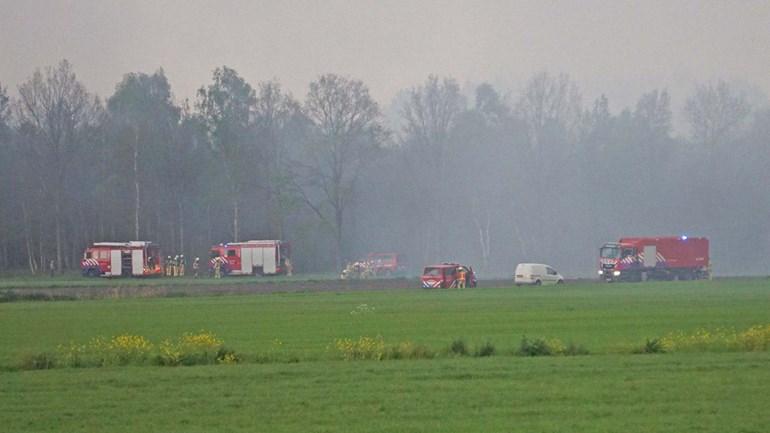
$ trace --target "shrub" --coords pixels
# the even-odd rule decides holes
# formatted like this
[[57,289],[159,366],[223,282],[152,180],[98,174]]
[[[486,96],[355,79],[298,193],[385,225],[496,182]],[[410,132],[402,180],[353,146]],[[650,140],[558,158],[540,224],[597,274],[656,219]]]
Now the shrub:
[[474,351],[474,356],[479,357],[484,357],[493,356],[495,353],[495,346],[491,342],[487,341],[477,348],[475,352]]
[[88,346],[74,343],[75,342],[71,342],[67,345],[61,345],[57,347],[58,356],[62,366],[69,367],[84,367],[89,365],[89,363],[94,363],[94,360],[90,359]]
[[633,351],[635,353],[642,354],[665,353],[666,351],[663,343],[661,339],[653,338],[655,339],[646,339],[645,343],[639,348]]
[[218,362],[224,356],[223,353],[230,353],[233,360],[239,359],[234,352],[224,349],[222,340],[219,339],[211,332],[202,331],[196,334],[186,333],[175,341],[165,340],[159,346],[160,352],[156,359],[156,364],[169,366],[186,365],[211,364]]
[[585,347],[581,345],[577,345],[571,342],[566,346],[563,355],[568,356],[572,356],[587,355],[590,353]]
[[516,354],[520,356],[550,356],[554,354],[552,350],[544,339],[537,339],[529,340],[526,336],[522,338]]
[[216,359],[218,363],[222,364],[231,365],[237,364],[241,362],[242,358],[232,350],[222,347],[221,347],[217,353]]
[[141,363],[145,362],[148,358],[154,346],[145,338],[137,335],[123,334],[114,337],[107,342],[105,349],[105,357],[106,365],[123,365]]
[[347,339],[337,339],[335,342],[335,347],[344,360],[380,360],[384,359],[386,352],[385,344],[381,336],[373,338],[371,337],[361,337],[357,340]]
[[46,352],[35,354],[30,354],[22,357],[19,368],[26,370],[38,370],[55,368],[57,364],[57,359],[55,354]]
[[406,342],[402,342],[387,349],[386,357],[389,359],[429,359],[434,357],[435,353],[429,348],[423,345],[419,345],[408,341]]
[[584,347],[571,343],[567,347],[558,339],[547,339],[541,338],[529,339],[525,336],[521,341],[518,350],[514,353],[519,356],[543,356],[572,355],[587,354],[588,352]]
[[463,356],[468,355],[468,350],[466,344],[464,340],[460,338],[453,340],[449,347],[449,351],[451,354]]
[[335,340],[334,347],[344,360],[374,360],[397,359],[427,359],[435,357],[435,352],[426,346],[413,343],[409,341],[403,342],[390,346],[386,345],[382,337],[379,336],[374,338],[370,337],[361,337],[357,340],[347,339],[339,339]]
[[738,346],[745,351],[765,351],[770,349],[770,324],[766,325],[756,325],[738,334],[737,339]]
[[668,334],[661,339],[661,344],[666,351],[762,351],[770,349],[770,325],[756,325],[738,333],[735,329],[718,328],[710,330],[701,328],[689,334],[680,331]]

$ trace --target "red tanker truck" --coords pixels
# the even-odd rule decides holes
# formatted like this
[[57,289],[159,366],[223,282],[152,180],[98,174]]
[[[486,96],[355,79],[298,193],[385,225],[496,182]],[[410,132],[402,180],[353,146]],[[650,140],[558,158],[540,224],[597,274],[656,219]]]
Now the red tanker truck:
[[694,237],[680,236],[678,237],[636,237],[622,238],[617,242],[606,243],[600,248],[598,273],[600,278],[606,281],[630,281],[696,279],[710,278],[709,240],[702,237]]

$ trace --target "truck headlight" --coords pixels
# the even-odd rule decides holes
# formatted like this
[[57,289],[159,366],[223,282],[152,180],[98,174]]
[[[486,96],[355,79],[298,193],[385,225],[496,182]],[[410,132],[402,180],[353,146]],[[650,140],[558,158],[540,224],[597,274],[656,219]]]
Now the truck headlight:
[[615,271],[613,271],[613,276],[617,277],[621,275],[621,271],[617,270]]
[[604,271],[602,270],[598,270],[598,274],[601,275],[605,274],[604,273]]

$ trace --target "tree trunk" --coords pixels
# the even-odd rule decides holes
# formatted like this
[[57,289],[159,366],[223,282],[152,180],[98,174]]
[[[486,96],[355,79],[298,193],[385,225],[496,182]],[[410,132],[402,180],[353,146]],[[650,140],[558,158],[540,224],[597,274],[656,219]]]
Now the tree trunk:
[[134,132],[135,137],[133,157],[133,168],[135,192],[135,216],[134,221],[135,225],[134,236],[134,240],[139,240],[140,224],[140,186],[138,168],[138,156],[139,150],[138,135],[138,131],[135,125]]
[[184,207],[183,200],[178,198],[177,201],[178,223],[177,224],[178,229],[179,245],[179,250],[183,255],[185,251],[184,224]]
[[31,236],[31,230],[29,216],[26,204],[23,200],[21,204],[22,208],[22,213],[24,225],[24,233],[25,243],[27,255],[27,260],[30,271],[30,273],[34,275],[36,272],[35,254],[33,250]]
[[335,272],[340,271],[342,266],[342,255],[343,233],[342,226],[343,228],[343,211],[339,207],[335,207],[335,233]]
[[61,228],[60,207],[58,197],[55,201],[55,219],[56,253],[56,270],[61,274],[62,266],[62,253]]

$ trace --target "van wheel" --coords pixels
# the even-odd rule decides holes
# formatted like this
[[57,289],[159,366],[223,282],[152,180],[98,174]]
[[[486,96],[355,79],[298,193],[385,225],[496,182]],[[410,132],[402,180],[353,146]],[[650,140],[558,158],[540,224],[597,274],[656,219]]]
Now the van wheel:
[[536,286],[541,286],[542,282],[540,280],[536,280],[534,284]]
[[564,280],[563,279],[559,279],[557,282],[557,285],[561,285],[564,284]]

